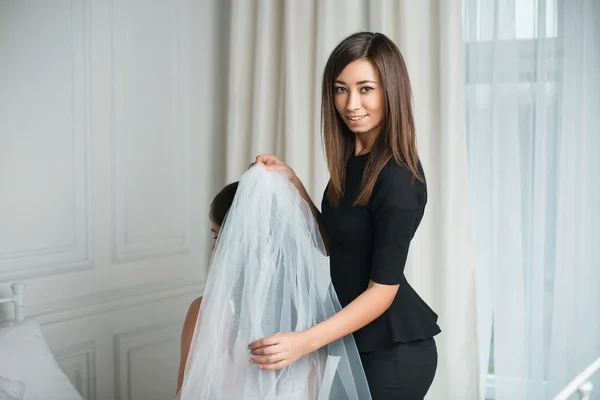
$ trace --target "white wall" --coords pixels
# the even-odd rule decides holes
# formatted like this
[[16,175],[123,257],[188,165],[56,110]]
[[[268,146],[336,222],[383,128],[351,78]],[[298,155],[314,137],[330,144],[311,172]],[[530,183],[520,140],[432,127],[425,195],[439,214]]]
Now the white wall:
[[[227,51],[213,44],[228,31],[226,18],[213,1],[80,0],[28,1],[0,1],[0,296],[8,294],[8,282],[26,281],[26,314],[37,318],[62,367],[85,399],[162,399],[174,397],[181,324],[190,301],[202,293],[210,247],[208,208],[213,195],[223,183],[222,161],[212,155],[223,153],[224,114],[221,107],[225,94],[222,71]],[[10,317],[9,307],[2,307],[0,317]]]

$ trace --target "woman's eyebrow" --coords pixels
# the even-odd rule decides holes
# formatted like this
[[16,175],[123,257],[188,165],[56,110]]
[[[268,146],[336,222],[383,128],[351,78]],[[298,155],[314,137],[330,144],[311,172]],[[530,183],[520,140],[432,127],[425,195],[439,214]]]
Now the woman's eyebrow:
[[[377,82],[376,81],[368,80],[363,80],[356,83],[358,85],[368,83],[373,83],[377,84]],[[340,84],[345,85],[346,83],[340,80],[336,80],[335,83],[339,83]]]

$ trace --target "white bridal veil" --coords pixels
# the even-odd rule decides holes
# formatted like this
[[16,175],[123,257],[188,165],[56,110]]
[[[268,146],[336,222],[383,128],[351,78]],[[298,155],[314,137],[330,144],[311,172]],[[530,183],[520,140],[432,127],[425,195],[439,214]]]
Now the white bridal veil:
[[321,237],[308,205],[284,174],[277,172],[268,172],[258,163],[241,177],[235,198],[222,228],[213,254],[207,283],[186,367],[185,377],[180,396],[181,400],[367,400],[371,398],[357,348],[351,335],[332,343],[278,371],[263,371],[249,361],[250,355],[247,345],[253,341],[279,332],[302,331],[328,318],[341,308],[330,279],[328,262]]

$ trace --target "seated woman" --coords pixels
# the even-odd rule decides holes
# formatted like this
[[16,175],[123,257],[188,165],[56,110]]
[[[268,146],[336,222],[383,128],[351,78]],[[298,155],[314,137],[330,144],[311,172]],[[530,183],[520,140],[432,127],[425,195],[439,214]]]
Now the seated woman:
[[[183,383],[186,364],[200,308],[202,297],[199,297],[192,302],[188,310],[183,327],[181,337],[181,355],[177,386],[177,393],[179,393]],[[212,225],[211,232],[215,241],[228,211],[231,206],[237,190],[238,182],[234,182],[224,187],[214,198],[210,208],[209,216]]]
[[[282,332],[299,333],[336,313],[341,307],[330,278],[326,250],[311,210],[285,174],[268,172],[261,163],[249,169],[241,178],[234,194],[218,196],[211,210],[211,218],[218,236],[213,252],[200,312],[198,306],[191,308],[182,350],[183,377],[178,400],[256,400],[260,399],[287,400],[367,400],[371,398],[357,348],[352,336],[344,337],[306,356],[280,371],[269,371],[258,365],[249,363],[249,344],[258,338]],[[269,361],[276,364],[280,361],[275,355]],[[219,199],[228,199],[223,205]]]

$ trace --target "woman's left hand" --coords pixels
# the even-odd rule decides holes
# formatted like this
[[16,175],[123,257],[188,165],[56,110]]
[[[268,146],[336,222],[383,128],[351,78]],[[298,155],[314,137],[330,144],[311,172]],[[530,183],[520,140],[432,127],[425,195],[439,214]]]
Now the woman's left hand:
[[253,342],[248,346],[252,355],[250,362],[257,364],[261,370],[278,370],[290,365],[309,352],[307,341],[304,332],[288,332],[286,333],[278,333],[270,337],[264,338]]

